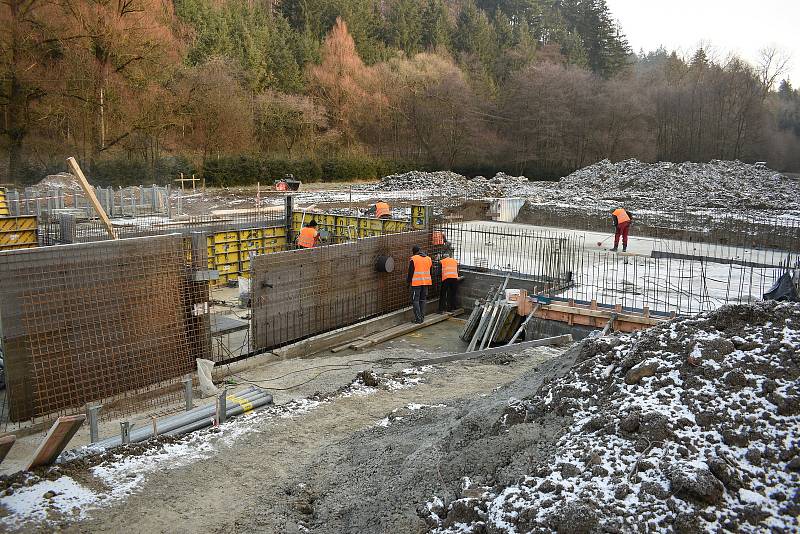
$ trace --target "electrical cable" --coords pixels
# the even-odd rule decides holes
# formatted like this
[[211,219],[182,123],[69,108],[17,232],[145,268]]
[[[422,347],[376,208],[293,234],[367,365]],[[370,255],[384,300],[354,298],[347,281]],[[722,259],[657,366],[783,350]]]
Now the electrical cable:
[[[355,359],[345,362],[337,364],[327,364],[309,367],[292,371],[281,376],[260,380],[253,380],[242,377],[230,371],[229,363],[225,366],[228,368],[229,375],[234,377],[242,382],[265,390],[274,391],[286,391],[291,390],[311,382],[325,373],[349,369],[357,365],[393,364],[398,363],[413,363],[415,360],[408,358],[384,358],[376,360],[371,360]],[[291,386],[281,388],[277,387],[271,387],[267,388],[260,385],[267,382],[271,382],[298,373],[315,369],[324,369],[307,380]]]

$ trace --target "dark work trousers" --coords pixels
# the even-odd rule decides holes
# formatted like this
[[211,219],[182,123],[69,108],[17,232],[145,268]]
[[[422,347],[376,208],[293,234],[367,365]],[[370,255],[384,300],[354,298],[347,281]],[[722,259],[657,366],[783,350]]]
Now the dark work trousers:
[[429,286],[411,286],[411,300],[416,322],[421,323],[424,319],[427,296]]
[[458,285],[458,279],[454,278],[448,278],[450,279],[443,280],[441,284],[439,302],[439,311],[454,311],[456,307],[456,293]]
[[623,249],[626,249],[628,244],[628,237],[629,231],[630,221],[626,221],[617,225],[614,242],[614,247],[616,250],[621,236],[623,245]]

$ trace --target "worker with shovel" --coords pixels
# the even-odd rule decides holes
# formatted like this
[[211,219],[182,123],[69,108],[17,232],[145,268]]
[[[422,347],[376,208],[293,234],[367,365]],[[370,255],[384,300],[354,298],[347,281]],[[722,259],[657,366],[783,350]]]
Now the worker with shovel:
[[445,252],[440,262],[441,270],[441,287],[439,301],[439,312],[449,311],[451,312],[455,310],[456,302],[456,293],[459,281],[458,264],[457,260]]
[[419,249],[421,248],[415,245],[412,249],[412,256],[409,263],[407,281],[411,289],[411,295],[412,305],[415,317],[413,323],[422,324],[424,320],[426,301],[429,287],[432,285],[432,278],[431,273],[432,263],[432,259]]
[[623,252],[627,250],[629,230],[632,220],[632,214],[621,207],[612,211],[612,219],[615,227],[614,246],[611,250],[613,251],[617,251],[620,238],[622,239],[623,248]]
[[302,248],[313,248],[319,242],[319,234],[316,229],[317,225],[316,221],[312,219],[306,226],[301,229],[297,239],[297,245]]

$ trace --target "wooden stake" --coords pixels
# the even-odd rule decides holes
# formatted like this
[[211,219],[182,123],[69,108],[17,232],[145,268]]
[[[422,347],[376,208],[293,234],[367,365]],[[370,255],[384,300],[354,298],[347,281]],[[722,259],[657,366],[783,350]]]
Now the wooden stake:
[[106,228],[108,233],[112,239],[119,239],[105,211],[100,204],[95,194],[94,190],[90,185],[74,157],[67,158],[67,162],[76,177],[86,196],[89,200]]
[[71,416],[64,416],[60,417],[56,420],[35,452],[32,458],[28,464],[26,470],[42,465],[49,465],[53,463],[64,449],[83,423],[87,417],[83,414]]

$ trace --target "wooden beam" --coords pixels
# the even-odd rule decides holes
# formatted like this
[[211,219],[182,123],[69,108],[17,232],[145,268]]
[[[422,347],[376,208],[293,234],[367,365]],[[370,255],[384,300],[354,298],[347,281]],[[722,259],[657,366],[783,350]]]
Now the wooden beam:
[[542,306],[541,311],[549,311],[600,318],[607,321],[614,314],[616,314],[616,320],[643,324],[650,326],[657,324],[668,319],[667,318],[661,319],[656,318],[651,315],[649,317],[627,313],[622,313],[621,310],[594,310],[587,308],[576,306],[571,307],[557,304],[548,304]]
[[98,200],[93,189],[86,178],[74,157],[68,157],[67,162],[82,188],[86,196],[92,205],[106,228],[108,233],[112,239],[119,239],[105,211]]
[[481,350],[455,354],[427,359],[415,361],[414,364],[416,366],[448,362],[474,358],[487,355],[520,352],[530,348],[546,346],[563,345],[574,342],[571,334],[564,334],[562,335],[523,342],[512,345],[505,345]]
[[400,325],[387,331],[381,332],[364,338],[364,340],[353,343],[349,347],[357,350],[390,340],[397,337],[413,332],[425,327],[447,320],[449,317],[461,314],[463,310],[459,309],[452,312],[446,312],[442,314],[433,314],[427,317],[422,324],[412,323]]
[[61,416],[54,423],[34,453],[33,457],[27,465],[26,470],[30,470],[39,466],[53,464],[86,419],[86,414],[80,414],[71,416]]
[[0,437],[0,464],[4,460],[16,440],[16,435],[8,434]]

